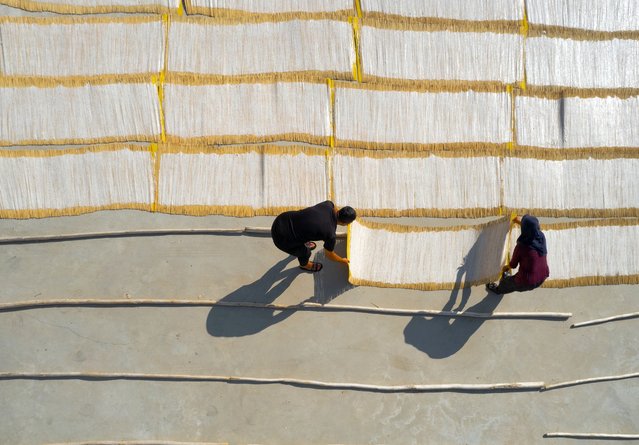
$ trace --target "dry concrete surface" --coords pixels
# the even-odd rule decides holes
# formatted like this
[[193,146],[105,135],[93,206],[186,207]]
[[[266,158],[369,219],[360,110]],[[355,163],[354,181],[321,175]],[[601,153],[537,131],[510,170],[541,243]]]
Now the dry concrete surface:
[[[0,303],[60,299],[208,299],[225,301],[294,304],[309,301],[330,304],[413,309],[492,311],[545,311],[574,313],[570,320],[490,320],[318,311],[278,311],[263,309],[165,305],[149,306],[56,306],[0,311],[0,373],[134,373],[279,378],[386,385],[465,383],[556,382],[639,372],[638,318],[571,330],[571,323],[639,310],[638,286],[611,286],[546,289],[501,297],[487,294],[483,288],[429,292],[349,286],[346,267],[326,261],[320,274],[301,273],[294,259],[276,249],[268,236],[230,235],[166,236],[105,238],[40,243],[0,244]],[[639,434],[639,379],[594,383],[547,391],[389,393],[275,384],[77,378],[39,379],[0,379],[0,445],[26,445],[115,441],[228,443],[235,444],[573,444],[579,440],[544,438],[544,433],[555,431]],[[273,218],[182,217],[131,211],[116,211],[38,220],[0,220],[0,237],[146,229],[269,227]],[[454,224],[457,220],[399,220],[417,225]],[[29,13],[0,5],[0,15],[52,15]],[[336,249],[344,255],[343,240]],[[587,440],[588,444],[610,442]]]
[[[430,292],[349,286],[346,266],[327,261],[319,274],[300,272],[294,259],[276,249],[267,235],[174,235],[107,238],[0,245],[0,303],[34,300],[67,299],[205,299],[290,304],[312,301],[327,304],[435,310],[572,312],[570,320],[488,320],[321,311],[276,311],[267,309],[164,305],[154,306],[58,306],[0,311],[0,372],[33,373],[105,372],[279,378],[389,385],[464,383],[557,382],[638,372],[637,319],[571,329],[571,323],[639,310],[638,286],[605,286],[539,290],[501,297],[489,294],[482,288]],[[111,441],[165,441],[246,444],[481,444],[574,443],[580,440],[544,438],[544,433],[561,431],[627,434],[639,434],[639,379],[594,383],[546,391],[392,393],[277,384],[75,378],[43,379],[0,379],[0,443],[14,445]],[[0,220],[0,237],[146,229],[271,227],[272,218],[189,217],[130,211],[107,211],[84,215],[34,220]],[[343,239],[336,248],[344,255]],[[315,256],[322,259],[321,242]]]

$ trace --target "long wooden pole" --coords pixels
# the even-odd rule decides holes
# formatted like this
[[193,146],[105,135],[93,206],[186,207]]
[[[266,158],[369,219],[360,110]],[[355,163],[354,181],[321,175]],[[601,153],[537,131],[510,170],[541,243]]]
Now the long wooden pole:
[[173,441],[151,440],[145,440],[123,441],[117,440],[119,441],[91,441],[75,442],[51,443],[46,445],[228,445],[228,443],[221,443],[217,442],[213,443],[209,442],[185,442]]
[[572,316],[572,313],[545,312],[496,312],[490,313],[460,312],[418,309],[417,310],[346,305],[322,304],[310,302],[291,305],[268,304],[251,302],[237,302],[206,299],[52,299],[48,300],[29,300],[18,302],[0,303],[0,310],[7,311],[41,307],[68,306],[159,306],[163,305],[186,306],[200,306],[250,308],[277,310],[296,310],[307,311],[311,310],[333,312],[355,312],[407,316],[435,316],[489,319],[534,319],[565,320]]
[[476,384],[422,384],[400,385],[381,385],[369,384],[328,382],[287,378],[267,378],[228,376],[204,375],[171,374],[122,373],[92,372],[57,372],[53,373],[19,372],[1,372],[0,380],[65,380],[70,379],[160,381],[218,382],[227,383],[268,384],[276,384],[317,388],[396,393],[403,392],[433,392],[456,391],[462,392],[505,391],[539,391],[544,386],[544,382],[527,382]]
[[619,380],[634,378],[639,377],[639,372],[635,373],[621,375],[598,377],[578,380],[568,381],[550,385],[544,385],[543,391],[550,390],[583,384],[601,382]]
[[[216,235],[251,234],[270,235],[270,228],[266,227],[246,227],[244,228],[213,228],[191,229],[156,229],[113,231],[62,234],[29,236],[0,238],[0,244],[12,244],[63,241],[91,239],[98,238],[133,237],[138,236],[156,236],[179,235]],[[346,232],[337,234],[337,238],[346,238]]]
[[639,312],[632,313],[622,314],[605,318],[598,319],[572,324],[570,328],[575,328],[600,324],[608,322],[628,319],[635,318],[639,317]]
[[618,434],[596,433],[576,433],[556,432],[543,434],[545,438],[565,438],[588,439],[606,439],[613,440],[618,439],[635,440],[639,440],[639,434]]

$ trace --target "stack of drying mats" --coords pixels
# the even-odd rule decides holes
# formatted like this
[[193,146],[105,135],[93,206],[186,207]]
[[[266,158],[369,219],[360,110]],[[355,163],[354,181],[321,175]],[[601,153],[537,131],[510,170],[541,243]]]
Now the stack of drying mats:
[[[270,216],[325,200],[355,207],[361,216],[503,217],[486,223],[442,228],[420,228],[360,220],[353,224],[349,239],[352,283],[432,289],[481,283],[494,279],[517,234],[508,227],[511,212],[581,219],[542,225],[550,245],[551,286],[639,282],[639,124],[639,3],[608,0],[586,5],[576,0],[513,0],[425,2],[421,0],[321,0],[253,2],[245,0],[2,0],[3,4],[28,10],[63,13],[67,16],[2,17],[0,28],[0,218],[24,218],[72,215],[104,209],[132,209],[190,215]],[[457,269],[465,257],[466,271],[460,284]]]

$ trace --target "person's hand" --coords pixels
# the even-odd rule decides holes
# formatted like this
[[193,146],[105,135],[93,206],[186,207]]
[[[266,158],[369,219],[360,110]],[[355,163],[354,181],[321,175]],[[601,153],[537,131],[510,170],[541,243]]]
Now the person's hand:
[[351,261],[347,258],[342,258],[342,263],[347,264],[351,263],[349,262]]
[[502,273],[505,272],[509,271],[510,270],[510,266],[508,265],[504,265],[502,268]]

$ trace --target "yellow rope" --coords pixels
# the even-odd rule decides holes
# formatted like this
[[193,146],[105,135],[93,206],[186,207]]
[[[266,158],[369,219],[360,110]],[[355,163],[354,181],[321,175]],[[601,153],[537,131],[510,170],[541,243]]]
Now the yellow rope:
[[355,55],[355,62],[353,65],[353,80],[358,82],[362,82],[363,75],[362,68],[361,54],[360,49],[360,26],[358,17],[349,17],[349,23],[352,25]]
[[354,0],[355,11],[356,11],[358,19],[359,18],[363,17],[362,16],[361,1],[359,0]]
[[159,199],[159,183],[160,161],[160,155],[159,150],[157,144],[151,144],[149,147],[152,159],[153,175],[153,182],[154,192],[153,201],[151,207],[151,212],[157,212]]
[[526,2],[524,0],[523,5],[524,9],[522,22],[520,28],[520,33],[523,37],[522,49],[523,71],[523,78],[520,83],[520,87],[524,92],[527,86],[526,65],[526,46],[529,29],[529,25],[528,21],[527,14]]

